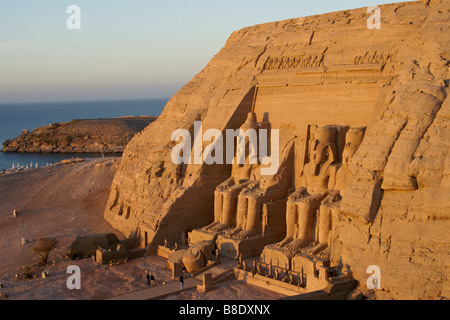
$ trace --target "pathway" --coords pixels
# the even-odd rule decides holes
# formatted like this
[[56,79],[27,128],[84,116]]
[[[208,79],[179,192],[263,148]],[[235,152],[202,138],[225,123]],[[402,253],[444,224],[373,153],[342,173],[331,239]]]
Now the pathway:
[[163,285],[153,287],[143,290],[123,295],[108,299],[106,300],[149,300],[158,299],[170,295],[193,289],[202,284],[202,281],[195,279],[185,279],[183,289],[181,289],[181,285],[178,281]]

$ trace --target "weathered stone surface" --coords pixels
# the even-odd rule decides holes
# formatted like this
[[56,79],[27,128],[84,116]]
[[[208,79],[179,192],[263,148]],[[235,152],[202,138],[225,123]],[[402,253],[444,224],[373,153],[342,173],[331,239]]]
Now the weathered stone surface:
[[173,243],[185,242],[187,232],[207,225],[214,220],[214,189],[231,176],[231,165],[173,165],[170,152],[176,143],[171,141],[172,132],[177,129],[193,130],[194,120],[203,120],[203,129],[237,129],[245,122],[248,112],[253,111],[259,119],[267,117],[273,129],[280,129],[280,151],[293,139],[300,141],[295,148],[291,192],[302,186],[300,177],[308,157],[308,145],[313,128],[330,125],[367,128],[364,140],[348,167],[348,178],[332,240],[331,260],[334,265],[345,264],[364,288],[368,275],[365,270],[371,265],[378,265],[382,272],[382,290],[376,293],[382,298],[432,298],[449,295],[449,265],[450,160],[449,151],[450,137],[448,89],[450,1],[420,1],[380,6],[382,15],[382,30],[369,30],[366,23],[369,16],[365,8],[254,26],[234,32],[224,47],[205,68],[178,92],[168,103],[161,117],[133,139],[125,151],[120,169],[115,177],[104,217],[115,227],[127,234],[136,231],[141,235],[141,245],[149,245],[149,253],[166,239]]

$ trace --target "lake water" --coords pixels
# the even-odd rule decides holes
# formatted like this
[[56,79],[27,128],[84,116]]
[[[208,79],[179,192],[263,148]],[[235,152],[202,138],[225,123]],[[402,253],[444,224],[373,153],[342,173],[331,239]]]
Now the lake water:
[[[0,104],[0,149],[2,142],[8,139],[12,139],[20,135],[23,129],[27,129],[31,131],[39,127],[58,122],[67,122],[76,119],[88,119],[111,118],[129,116],[159,116],[162,112],[168,100],[169,99],[147,99],[143,100],[126,100],[104,101],[62,102],[40,103],[12,104]],[[102,155],[98,154],[30,154],[8,153],[0,152],[0,170],[6,169],[18,164],[22,166],[30,165],[37,166],[43,166],[73,157],[98,157]]]

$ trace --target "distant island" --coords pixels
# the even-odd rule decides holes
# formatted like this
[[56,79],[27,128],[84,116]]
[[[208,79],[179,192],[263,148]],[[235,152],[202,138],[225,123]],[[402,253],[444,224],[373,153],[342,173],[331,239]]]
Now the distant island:
[[56,123],[41,127],[30,132],[24,129],[18,137],[4,141],[2,152],[35,153],[122,153],[128,143],[133,137],[137,133],[141,131],[158,118],[151,116],[140,116],[138,117],[126,117],[106,119],[99,119],[75,120],[64,123]]

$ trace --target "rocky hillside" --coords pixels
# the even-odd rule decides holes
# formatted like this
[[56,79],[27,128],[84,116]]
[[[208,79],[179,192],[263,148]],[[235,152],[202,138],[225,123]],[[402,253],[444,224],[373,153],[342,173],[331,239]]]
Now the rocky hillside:
[[292,131],[297,138],[306,134],[309,125],[367,125],[366,137],[351,164],[349,186],[342,201],[341,217],[336,226],[332,256],[333,263],[348,266],[362,286],[366,285],[368,267],[375,264],[381,268],[383,289],[377,292],[380,298],[415,299],[432,299],[441,296],[450,297],[450,240],[448,234],[450,226],[450,137],[448,88],[449,84],[450,0],[429,0],[381,5],[381,29],[369,29],[367,8],[344,11],[253,26],[233,33],[222,50],[211,60],[209,64],[170,100],[161,117],[133,139],[125,150],[120,167],[113,181],[105,217],[112,225],[125,233],[139,231],[144,244],[162,244],[166,238],[171,242],[181,242],[186,232],[213,222],[214,189],[230,176],[231,166],[215,165],[173,165],[170,152],[175,145],[171,140],[171,133],[177,129],[193,130],[193,121],[203,119],[203,130],[237,128],[245,122],[248,111],[266,105],[273,125],[281,130]]
[[31,132],[24,132],[19,136],[12,140],[8,140],[3,143],[3,152],[40,153],[122,153],[126,146],[136,133],[140,132],[151,123],[157,119],[156,117],[144,116],[142,117],[129,117],[109,119],[74,120],[66,123],[58,123],[39,128]]

